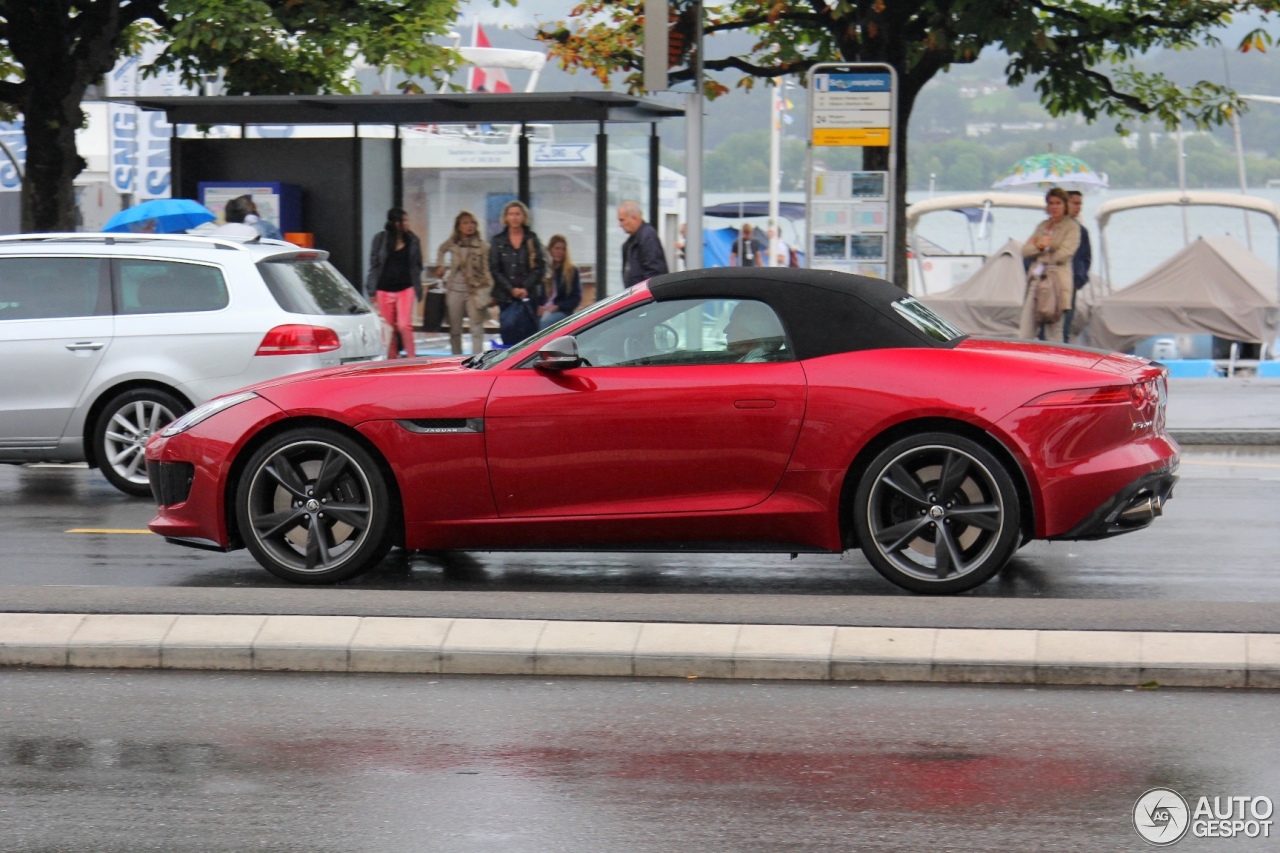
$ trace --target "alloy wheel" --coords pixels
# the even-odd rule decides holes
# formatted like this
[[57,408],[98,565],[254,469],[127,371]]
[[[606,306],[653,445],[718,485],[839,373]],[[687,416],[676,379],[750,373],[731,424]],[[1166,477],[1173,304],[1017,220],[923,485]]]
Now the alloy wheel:
[[150,438],[175,419],[178,415],[165,403],[152,399],[138,399],[127,402],[114,412],[107,423],[103,437],[104,461],[121,480],[143,487],[149,485],[145,462],[145,447]]
[[352,560],[372,534],[376,510],[374,492],[367,472],[346,450],[322,440],[298,440],[278,448],[254,467],[248,488],[246,507],[250,530],[245,531],[276,566],[292,574],[315,575],[334,572]]
[[956,580],[987,567],[1009,522],[1001,490],[991,469],[972,454],[952,446],[929,444],[905,450],[880,469],[866,502],[866,523],[877,550],[896,570],[918,581],[936,583]]

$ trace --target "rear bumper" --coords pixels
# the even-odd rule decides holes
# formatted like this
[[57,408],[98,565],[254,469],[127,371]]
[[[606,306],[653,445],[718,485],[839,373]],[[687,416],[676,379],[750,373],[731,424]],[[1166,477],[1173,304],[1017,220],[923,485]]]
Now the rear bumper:
[[1082,521],[1066,533],[1048,538],[1055,540],[1091,540],[1107,538],[1145,528],[1163,513],[1163,504],[1172,497],[1173,489],[1178,479],[1176,462],[1164,468],[1150,472],[1136,479],[1094,510]]

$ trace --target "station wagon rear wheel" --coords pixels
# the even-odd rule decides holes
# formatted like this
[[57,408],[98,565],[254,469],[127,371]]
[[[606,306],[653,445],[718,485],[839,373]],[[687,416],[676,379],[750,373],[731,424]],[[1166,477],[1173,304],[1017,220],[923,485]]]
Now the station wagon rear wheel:
[[1016,488],[1006,468],[986,448],[962,436],[942,432],[916,435],[895,442],[875,458],[856,489],[853,518],[864,555],[883,576],[900,587],[920,593],[953,593],[975,588],[994,576],[1008,561],[1021,542],[1020,509]]
[[157,388],[136,388],[117,395],[106,404],[93,427],[93,452],[100,470],[112,485],[124,493],[138,497],[150,497],[151,493],[145,461],[145,446],[148,440],[189,408],[172,394]]
[[310,428],[287,432],[272,439],[254,453],[241,477],[235,500],[236,518],[244,544],[263,567],[282,579],[307,584],[334,583],[354,576],[376,565],[389,550],[390,497],[383,474],[369,453],[355,441],[333,430]]

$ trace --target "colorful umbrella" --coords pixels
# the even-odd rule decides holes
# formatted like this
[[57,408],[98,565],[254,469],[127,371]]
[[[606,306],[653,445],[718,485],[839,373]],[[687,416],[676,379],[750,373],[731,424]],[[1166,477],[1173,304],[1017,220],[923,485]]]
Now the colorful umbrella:
[[[177,233],[216,219],[215,214],[191,199],[153,199],[123,210],[112,217],[102,229],[106,232],[125,232],[143,230],[159,233]],[[144,226],[149,220],[154,222],[154,227]]]
[[1049,153],[1030,156],[1018,161],[1007,175],[993,185],[993,189],[1058,186],[1068,190],[1082,191],[1109,187],[1107,174],[1095,172],[1080,159],[1063,154]]

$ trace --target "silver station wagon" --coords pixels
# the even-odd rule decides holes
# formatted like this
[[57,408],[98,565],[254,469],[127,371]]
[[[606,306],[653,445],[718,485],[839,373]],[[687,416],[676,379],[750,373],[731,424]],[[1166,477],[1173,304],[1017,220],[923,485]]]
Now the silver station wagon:
[[87,462],[119,489],[134,496],[150,496],[143,449],[151,435],[193,406],[245,385],[309,369],[377,359],[384,353],[381,322],[364,297],[327,261],[327,253],[285,243],[183,235],[31,234],[0,238],[0,463]]

